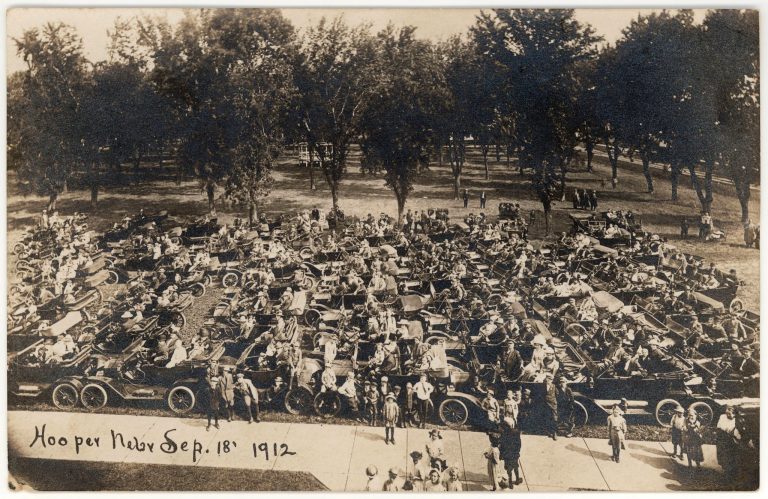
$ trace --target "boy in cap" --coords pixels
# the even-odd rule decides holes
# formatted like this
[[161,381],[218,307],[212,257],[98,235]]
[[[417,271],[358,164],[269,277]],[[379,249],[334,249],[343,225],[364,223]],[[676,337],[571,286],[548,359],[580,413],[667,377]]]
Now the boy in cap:
[[385,444],[391,443],[395,445],[394,434],[395,427],[400,416],[400,409],[397,404],[396,399],[393,393],[388,393],[386,396],[386,400],[383,407],[383,416],[385,427]]
[[627,430],[626,422],[622,415],[622,412],[618,404],[613,407],[612,414],[608,416],[607,421],[609,437],[609,441],[612,448],[612,455],[611,459],[617,463],[620,463],[620,453]]
[[[671,430],[671,438],[673,449],[672,457],[678,457],[681,461],[683,458],[683,444],[682,440],[686,425],[683,407],[678,405],[675,410],[670,422]],[[678,447],[680,447],[679,456],[677,451]]]

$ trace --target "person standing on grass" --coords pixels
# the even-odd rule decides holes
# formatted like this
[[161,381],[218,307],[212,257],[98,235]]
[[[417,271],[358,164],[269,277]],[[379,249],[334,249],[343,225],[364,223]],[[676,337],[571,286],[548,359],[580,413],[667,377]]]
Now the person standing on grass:
[[490,445],[489,449],[485,451],[483,455],[487,461],[487,466],[488,476],[492,491],[496,491],[498,487],[500,476],[500,460],[501,460],[499,448],[499,443],[496,437],[492,435],[489,435]]
[[486,195],[484,190],[482,190],[480,196],[480,207],[481,209],[485,209],[486,205]]
[[627,431],[627,427],[625,419],[623,418],[621,410],[617,404],[613,408],[611,415],[608,416],[607,421],[609,437],[609,442],[612,448],[612,455],[611,459],[616,463],[620,463],[620,453],[624,443],[625,435]]
[[[683,458],[683,437],[686,427],[686,419],[684,415],[684,409],[679,405],[675,410],[670,423],[671,427],[671,440],[673,447],[672,457],[678,457],[681,461]],[[678,455],[678,446],[680,450]]]
[[400,409],[396,401],[396,399],[393,393],[386,394],[386,400],[383,406],[382,415],[384,420],[385,430],[385,443],[387,444],[391,443],[395,445],[394,435],[395,427],[398,421],[400,414]]
[[703,436],[703,429],[696,412],[691,408],[689,408],[685,424],[685,429],[683,435],[683,444],[686,455],[687,453],[688,466],[690,469],[695,461],[696,467],[700,468],[701,464],[704,460],[702,444]]
[[688,218],[683,218],[680,225],[681,231],[681,238],[686,239],[688,238],[689,227],[689,223],[687,219]]
[[416,395],[421,428],[426,428],[426,424],[431,405],[431,396],[434,390],[433,385],[428,382],[426,374],[421,374],[419,381],[413,387]]
[[463,202],[464,208],[467,208],[468,207],[469,197],[468,190],[465,188],[463,192]]
[[580,196],[580,192],[578,188],[575,188],[572,195],[572,199],[573,209],[579,209],[579,208],[581,204]]
[[590,191],[589,196],[589,202],[591,211],[596,211],[598,206],[598,201],[596,192],[594,189]]

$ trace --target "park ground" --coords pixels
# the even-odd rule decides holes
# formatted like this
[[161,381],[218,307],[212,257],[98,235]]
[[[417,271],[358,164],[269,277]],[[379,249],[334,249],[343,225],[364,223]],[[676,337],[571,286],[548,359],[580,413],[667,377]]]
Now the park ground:
[[[645,193],[645,181],[638,163],[620,162],[618,187],[611,188],[609,165],[604,157],[596,156],[592,174],[583,170],[570,172],[568,178],[568,192],[577,187],[597,190],[600,209],[631,210],[639,216],[645,228],[659,234],[684,251],[714,262],[723,270],[734,269],[746,283],[739,295],[751,310],[759,311],[759,250],[744,248],[739,204],[732,185],[715,184],[712,211],[716,226],[727,232],[727,241],[719,243],[703,243],[694,238],[681,240],[679,228],[682,218],[687,217],[691,223],[691,234],[697,233],[696,220],[700,210],[696,196],[685,176],[681,177],[678,200],[672,203],[670,183],[661,169],[653,172],[656,188],[655,194]],[[539,222],[531,230],[533,238],[543,236],[541,205],[532,191],[528,178],[517,173],[514,160],[509,168],[503,157],[498,162],[490,153],[490,179],[486,180],[479,151],[469,150],[462,178],[462,188],[468,188],[471,196],[469,208],[464,209],[461,200],[453,200],[453,181],[449,165],[434,165],[417,181],[406,205],[406,209],[448,208],[451,219],[458,221],[470,213],[480,213],[478,195],[484,189],[488,198],[487,215],[497,215],[499,202],[519,202],[525,212],[537,209]],[[74,211],[88,213],[90,226],[100,232],[122,217],[134,214],[143,207],[148,212],[166,210],[172,215],[200,216],[207,212],[206,196],[196,181],[188,180],[176,184],[174,168],[170,167],[166,175],[134,185],[127,184],[105,188],[100,195],[98,209],[90,211],[88,191],[72,190],[63,194],[58,205],[61,214],[70,214]],[[309,170],[297,167],[295,158],[287,157],[276,167],[274,189],[259,208],[272,216],[317,207],[326,213],[332,205],[330,192],[320,172],[315,175],[317,189],[309,190]],[[348,161],[348,173],[340,185],[339,205],[347,215],[388,214],[396,217],[397,207],[394,195],[385,185],[383,177],[360,174],[358,154],[354,151]],[[42,196],[20,196],[13,174],[9,174],[7,207],[9,248],[33,222],[47,202]],[[553,215],[554,230],[561,233],[571,226],[567,215],[573,211],[568,200],[555,203]],[[224,199],[218,199],[217,210],[221,220],[226,222],[236,216],[245,217],[245,211],[228,205]],[[753,188],[750,203],[750,214],[754,223],[759,223],[760,191]]]

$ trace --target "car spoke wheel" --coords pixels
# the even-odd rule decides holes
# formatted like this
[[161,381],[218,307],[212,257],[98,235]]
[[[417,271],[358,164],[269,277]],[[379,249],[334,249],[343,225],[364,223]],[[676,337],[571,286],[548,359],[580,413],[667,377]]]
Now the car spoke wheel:
[[180,329],[184,327],[186,323],[186,319],[183,313],[177,312],[173,312],[171,319],[171,322]]
[[439,407],[439,415],[442,422],[450,428],[458,428],[465,424],[469,416],[469,411],[464,402],[458,399],[450,398],[442,402]]
[[167,398],[167,405],[172,412],[179,415],[188,413],[194,408],[196,400],[194,392],[189,388],[185,386],[176,386],[169,391]]
[[223,276],[222,281],[222,285],[226,288],[234,287],[238,284],[239,278],[237,274],[230,272]]
[[316,414],[321,417],[328,418],[335,416],[340,412],[341,406],[341,401],[338,394],[334,392],[326,392],[317,394],[314,399],[313,406]]
[[101,386],[97,384],[88,384],[82,388],[80,396],[83,406],[92,411],[98,410],[106,405],[108,401],[108,396],[106,390]]
[[285,408],[289,413],[294,415],[305,414],[309,412],[309,409],[313,407],[313,398],[308,389],[299,387],[289,390],[285,397]]
[[118,283],[119,281],[119,275],[116,271],[109,270],[108,275],[105,281],[106,284],[113,285]]
[[310,309],[305,312],[304,317],[304,321],[307,326],[311,327],[316,328],[319,323],[321,319],[321,314],[318,310],[314,309]]
[[730,302],[729,307],[729,311],[732,313],[739,313],[743,311],[744,310],[744,306],[743,301],[737,298],[735,298]]
[[79,400],[79,395],[76,387],[69,383],[62,383],[55,387],[52,392],[52,401],[55,407],[62,410],[70,409],[76,406]]
[[676,409],[682,406],[678,402],[672,399],[664,399],[657,404],[655,411],[655,416],[658,424],[664,427],[671,427],[671,421]]
[[311,248],[307,247],[302,247],[299,252],[299,256],[304,260],[311,260],[313,255],[313,252]]
[[714,418],[714,412],[712,408],[708,403],[701,401],[692,404],[689,408],[695,411],[702,426],[706,427],[710,426],[713,422]]
[[206,290],[205,286],[201,283],[195,283],[190,286],[191,295],[195,297],[195,298],[199,298],[205,295],[206,291]]

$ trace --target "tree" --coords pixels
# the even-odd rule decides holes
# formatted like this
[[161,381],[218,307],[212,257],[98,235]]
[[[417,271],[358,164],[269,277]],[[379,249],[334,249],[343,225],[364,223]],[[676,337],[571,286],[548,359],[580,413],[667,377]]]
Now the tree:
[[[706,82],[711,87],[710,94],[716,104],[717,120],[712,130],[711,140],[719,153],[718,161],[725,174],[733,180],[736,192],[741,205],[741,219],[744,224],[749,220],[749,201],[752,181],[759,180],[760,152],[759,54],[759,16],[756,10],[743,10],[719,9],[708,12],[702,26],[708,72]],[[711,173],[704,183],[711,185]]]
[[[250,217],[255,213],[255,199],[267,192],[263,186],[269,183],[263,169],[269,166],[279,148],[283,135],[277,116],[284,112],[292,88],[288,63],[293,57],[290,50],[295,35],[292,26],[278,11],[265,9],[222,9],[213,11],[203,10],[196,14],[188,14],[173,32],[167,24],[147,20],[142,27],[140,42],[150,49],[153,65],[151,77],[160,94],[174,99],[183,126],[180,131],[179,164],[196,175],[207,195],[210,213],[215,213],[214,199],[217,186],[226,184],[237,176],[236,185],[247,186],[252,190],[246,197]],[[234,189],[227,189],[227,195],[235,195]],[[252,175],[247,182],[242,175]]]
[[[334,211],[338,210],[338,189],[346,170],[346,161],[351,143],[359,134],[363,110],[373,94],[374,83],[371,79],[375,54],[373,43],[368,26],[348,27],[340,16],[329,22],[323,17],[317,25],[307,29],[300,41],[300,49],[294,64],[294,79],[298,94],[298,101],[296,122],[299,128],[299,134],[306,140],[311,158],[317,157],[327,183],[330,188]],[[332,147],[329,156],[319,144],[327,141]]]
[[20,39],[15,39],[17,52],[27,64],[19,85],[11,95],[13,102],[9,102],[9,120],[11,124],[18,178],[22,192],[32,192],[49,197],[48,209],[54,209],[59,195],[65,188],[74,168],[84,160],[83,133],[85,116],[81,105],[88,77],[85,59],[82,52],[82,42],[73,28],[62,23],[48,23],[41,31],[34,29],[26,31]]
[[596,54],[595,44],[599,41],[592,28],[577,21],[572,10],[495,9],[495,20],[481,16],[473,29],[473,33],[479,45],[504,76],[503,87],[497,94],[506,96],[508,103],[505,108],[514,110],[514,136],[518,145],[521,167],[533,168],[532,183],[545,210],[545,220],[549,219],[553,199],[561,197],[565,187],[566,168],[574,152],[577,122],[574,111],[574,102],[578,95],[577,69],[579,64],[594,58]]
[[414,35],[415,28],[407,26],[397,30],[391,25],[377,34],[377,53],[375,75],[376,84],[363,118],[361,149],[366,160],[381,165],[385,173],[385,183],[394,192],[398,207],[398,218],[401,225],[405,205],[420,165],[428,165],[428,150],[431,140],[431,127],[439,102],[446,97],[441,89],[445,88],[442,71],[437,63],[434,48],[429,42],[416,39]]

